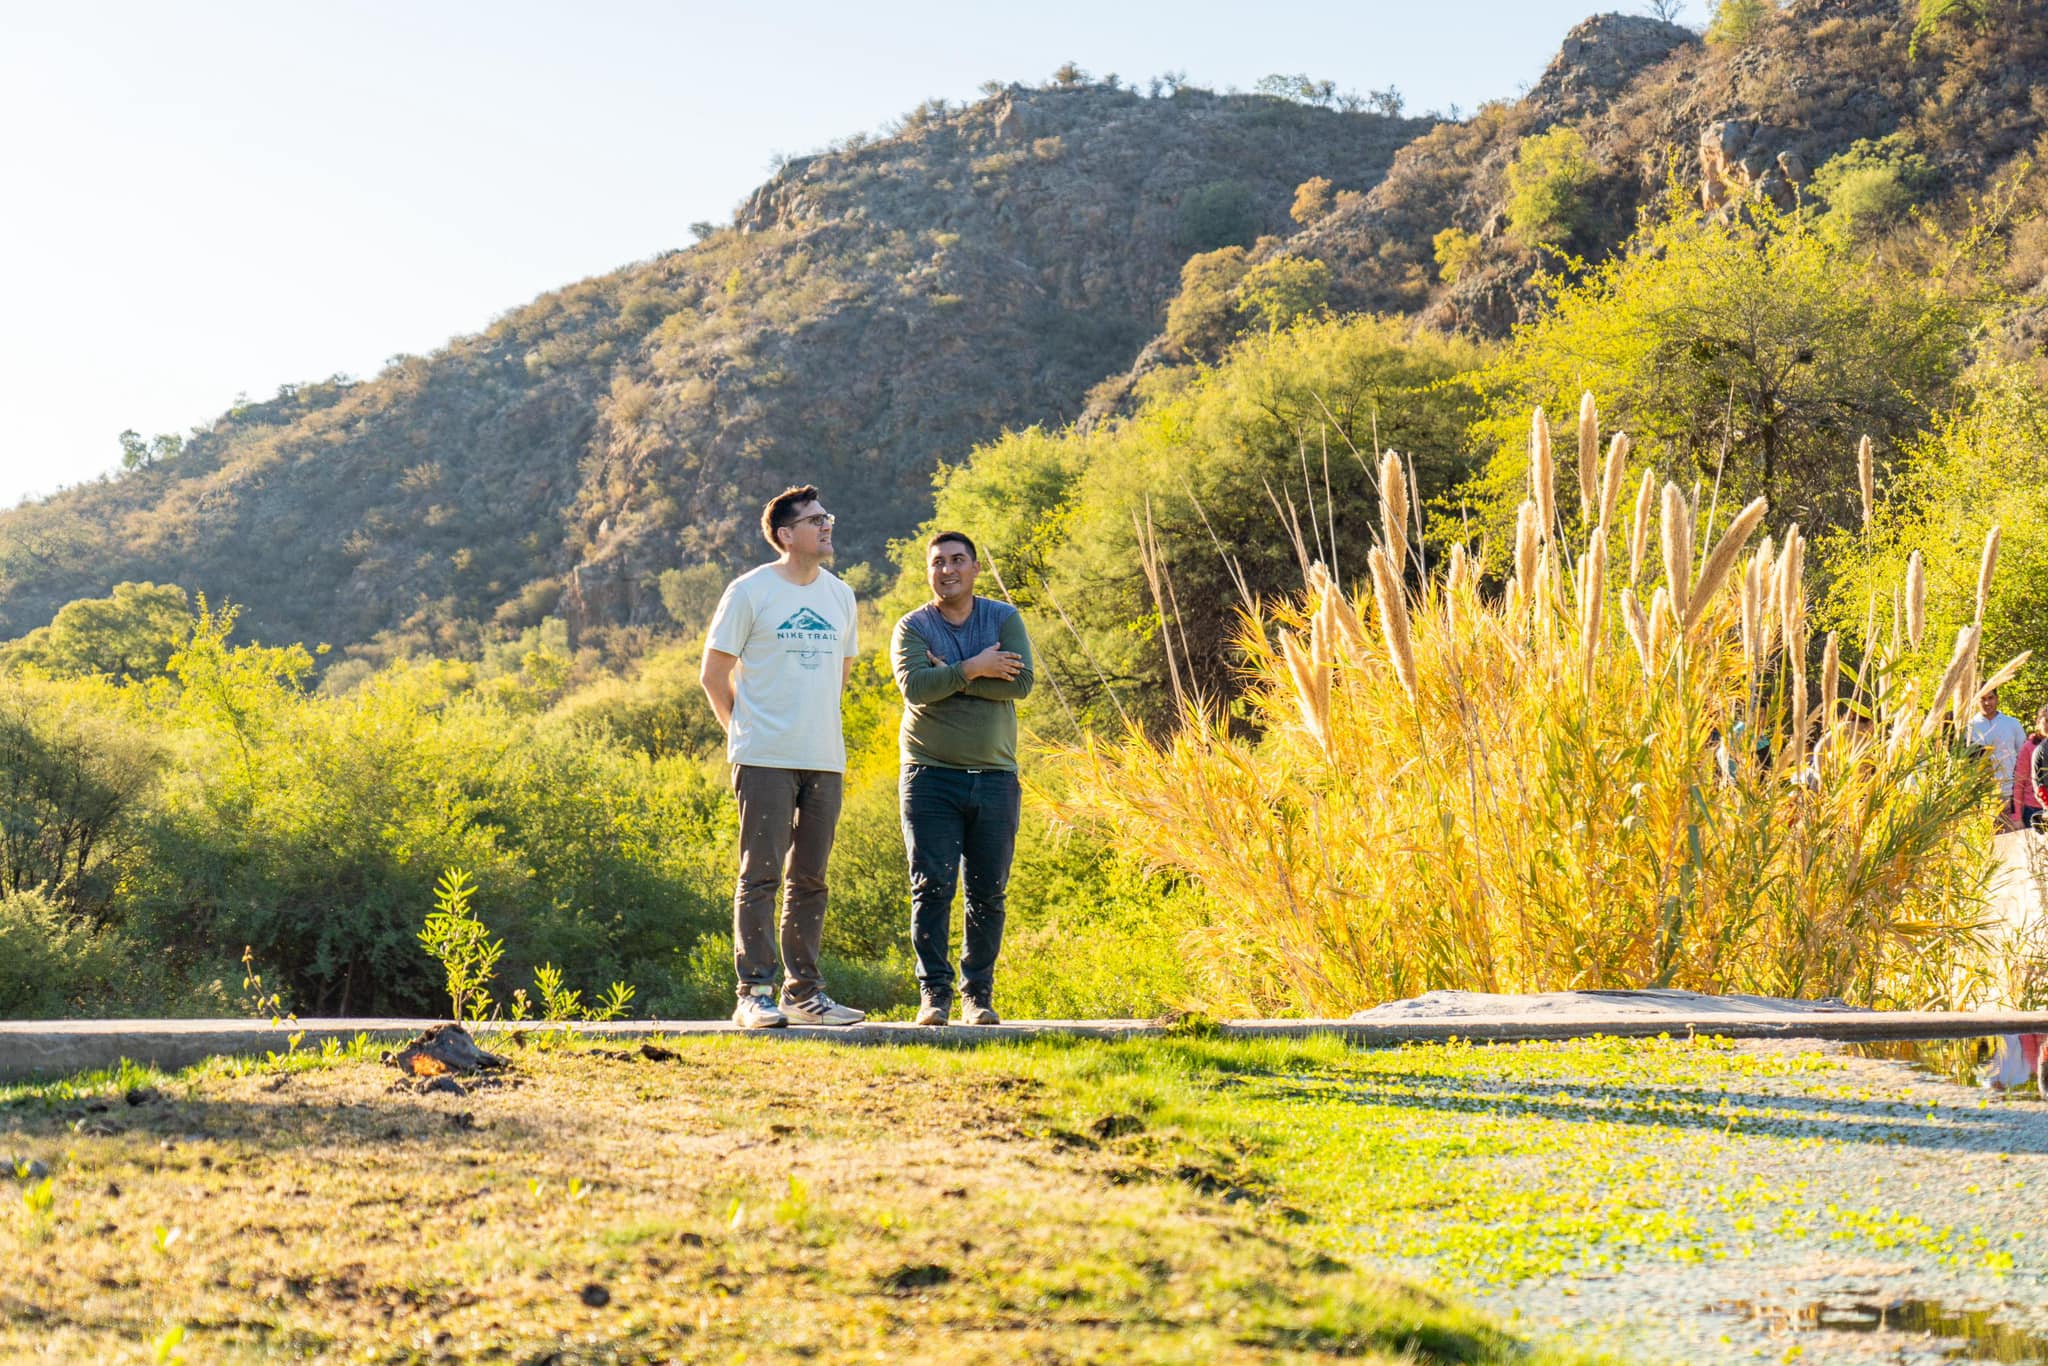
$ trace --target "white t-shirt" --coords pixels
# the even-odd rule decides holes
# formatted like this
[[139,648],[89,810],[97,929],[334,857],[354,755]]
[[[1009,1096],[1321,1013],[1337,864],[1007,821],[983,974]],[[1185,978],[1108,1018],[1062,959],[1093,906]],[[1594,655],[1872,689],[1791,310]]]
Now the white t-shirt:
[[1984,747],[1997,779],[2001,796],[2010,799],[2020,749],[2026,738],[2025,728],[2019,720],[2002,712],[1988,719],[1980,714],[1972,717],[1967,726],[1967,737],[1970,743]]
[[843,662],[857,654],[857,617],[853,590],[823,568],[809,585],[792,584],[771,564],[754,569],[727,585],[709,629],[709,647],[736,656],[734,709],[728,737],[728,759],[735,765],[844,772],[846,762],[840,710]]

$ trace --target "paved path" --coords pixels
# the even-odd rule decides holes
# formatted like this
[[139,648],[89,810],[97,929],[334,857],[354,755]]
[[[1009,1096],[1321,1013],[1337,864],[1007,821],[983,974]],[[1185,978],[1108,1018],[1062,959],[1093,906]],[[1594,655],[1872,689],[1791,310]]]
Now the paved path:
[[[1541,1017],[1476,1015],[1391,1022],[1340,1020],[1229,1021],[1215,1026],[1225,1036],[1282,1038],[1332,1034],[1369,1047],[1458,1039],[1479,1042],[1699,1035],[1751,1039],[1813,1039],[1843,1041],[1918,1040],[2048,1032],[2048,1012],[2002,1012],[1712,1011],[1651,1016],[1591,1008]],[[123,1059],[167,1069],[184,1067],[213,1056],[283,1052],[293,1046],[317,1049],[327,1038],[349,1041],[358,1035],[393,1042],[411,1038],[438,1021],[388,1018],[273,1020],[260,1019],[0,1021],[0,1082],[52,1077],[115,1065]],[[859,1044],[978,1044],[1055,1035],[1106,1040],[1158,1036],[1174,1031],[1167,1022],[1142,1020],[1018,1021],[992,1027],[921,1027],[907,1023],[866,1024],[847,1028],[801,1027],[754,1032],[763,1039],[810,1039]],[[743,1033],[727,1021],[635,1021],[573,1026],[585,1038],[635,1038]],[[557,1029],[563,1026],[529,1022],[488,1022],[476,1027],[480,1034]]]

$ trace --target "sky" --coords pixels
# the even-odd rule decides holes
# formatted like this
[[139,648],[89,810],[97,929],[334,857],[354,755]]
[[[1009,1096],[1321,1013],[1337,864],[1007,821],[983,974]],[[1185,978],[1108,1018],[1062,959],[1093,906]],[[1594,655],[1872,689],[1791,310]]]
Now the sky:
[[425,354],[543,292],[691,242],[690,222],[724,222],[782,154],[804,154],[853,131],[874,131],[928,97],[972,101],[984,81],[1039,83],[1064,62],[1138,82],[1170,70],[1217,91],[1297,71],[1360,92],[1397,86],[1412,114],[1513,96],[1535,81],[1571,26],[1602,7],[1596,0],[1349,0],[1323,4],[1041,0],[1029,5],[792,0],[775,5],[331,0],[319,5],[98,0],[87,5],[0,0],[0,330],[0,507],[96,477],[119,465],[119,432],[185,433],[246,397],[337,374],[367,378],[397,354]]

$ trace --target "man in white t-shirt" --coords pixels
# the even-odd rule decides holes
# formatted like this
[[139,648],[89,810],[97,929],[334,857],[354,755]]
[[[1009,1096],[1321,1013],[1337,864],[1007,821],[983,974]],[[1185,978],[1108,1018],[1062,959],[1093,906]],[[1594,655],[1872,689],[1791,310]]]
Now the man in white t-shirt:
[[1968,742],[1983,749],[1996,777],[2002,801],[2010,808],[2019,751],[2027,738],[2024,725],[2016,718],[2002,713],[1998,705],[1998,692],[1992,689],[1980,698],[1980,716],[1971,718],[1966,729]]
[[[865,1018],[863,1012],[834,1002],[825,992],[818,964],[827,899],[826,872],[841,804],[845,754],[840,711],[841,695],[858,646],[853,591],[830,572],[834,516],[821,507],[815,486],[786,488],[763,508],[762,531],[779,558],[736,578],[723,593],[710,627],[699,679],[726,734],[740,826],[733,932],[739,993],[733,1021],[746,1029],[801,1024],[851,1025]],[[774,987],[779,974],[783,982],[779,1008]]]

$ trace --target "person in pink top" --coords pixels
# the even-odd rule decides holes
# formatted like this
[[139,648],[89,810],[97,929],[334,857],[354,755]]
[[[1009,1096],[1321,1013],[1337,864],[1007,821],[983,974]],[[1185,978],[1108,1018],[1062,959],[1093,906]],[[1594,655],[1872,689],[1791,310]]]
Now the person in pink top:
[[2048,748],[2044,748],[2044,742],[2048,742],[2048,705],[2036,713],[2034,731],[2021,743],[2012,780],[2013,818],[2017,829],[2031,829],[2048,804],[2043,799],[2043,788],[2048,785]]

